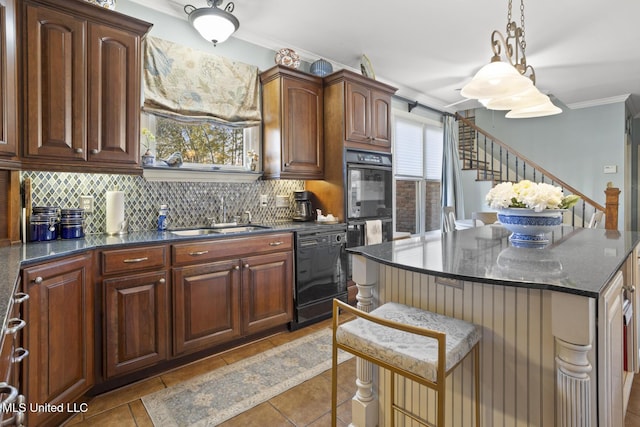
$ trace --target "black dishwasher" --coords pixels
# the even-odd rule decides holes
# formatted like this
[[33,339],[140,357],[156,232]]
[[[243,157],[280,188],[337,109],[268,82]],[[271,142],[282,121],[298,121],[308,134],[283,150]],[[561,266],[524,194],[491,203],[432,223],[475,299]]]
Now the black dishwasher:
[[333,297],[346,302],[347,298],[346,275],[346,224],[310,226],[295,232],[295,270],[294,319],[289,326],[292,330],[331,317]]

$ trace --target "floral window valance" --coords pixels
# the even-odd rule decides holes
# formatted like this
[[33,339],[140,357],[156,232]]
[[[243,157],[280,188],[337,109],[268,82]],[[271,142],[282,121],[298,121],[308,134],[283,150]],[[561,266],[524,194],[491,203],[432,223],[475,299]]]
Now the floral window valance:
[[241,126],[255,125],[261,120],[260,107],[260,93],[257,67],[153,37],[148,37],[146,41],[144,70],[145,94],[144,111],[181,120],[194,121],[211,120]]

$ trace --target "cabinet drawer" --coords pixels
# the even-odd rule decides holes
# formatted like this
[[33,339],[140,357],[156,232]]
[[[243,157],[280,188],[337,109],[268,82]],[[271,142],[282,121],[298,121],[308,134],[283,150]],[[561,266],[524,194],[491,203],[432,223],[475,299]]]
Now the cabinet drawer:
[[211,260],[221,259],[222,258],[226,259],[252,254],[280,251],[285,251],[292,250],[293,246],[292,233],[277,233],[238,238],[217,239],[213,241],[201,242],[196,242],[173,245],[172,252],[172,261],[173,265],[182,265],[200,263]]
[[166,246],[152,246],[147,247],[102,251],[101,258],[102,274],[106,275],[111,274],[143,270],[150,268],[164,268],[166,264]]

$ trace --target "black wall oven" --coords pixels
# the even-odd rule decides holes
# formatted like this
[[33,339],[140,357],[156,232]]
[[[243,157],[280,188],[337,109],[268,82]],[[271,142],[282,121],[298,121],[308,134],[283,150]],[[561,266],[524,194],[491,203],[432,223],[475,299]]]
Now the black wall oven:
[[393,226],[392,222],[393,208],[392,187],[393,183],[391,154],[374,152],[347,150],[345,158],[346,162],[345,205],[347,213],[348,236],[347,241],[347,247],[364,246],[365,224],[367,220],[378,219],[382,221],[382,227],[383,241],[391,240],[393,235]]

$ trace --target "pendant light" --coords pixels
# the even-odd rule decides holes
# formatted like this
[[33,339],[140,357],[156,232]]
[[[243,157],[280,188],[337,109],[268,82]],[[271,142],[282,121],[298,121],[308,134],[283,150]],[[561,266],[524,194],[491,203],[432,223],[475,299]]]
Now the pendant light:
[[[537,117],[561,113],[563,111],[554,105],[548,96],[540,92],[535,86],[535,72],[532,66],[527,64],[525,52],[526,47],[524,17],[524,0],[520,0],[521,26],[512,21],[512,0],[509,0],[506,33],[506,37],[496,30],[491,33],[491,46],[494,53],[490,63],[482,67],[468,84],[462,88],[461,93],[464,97],[479,100],[487,109],[498,110],[512,110],[505,117],[512,118]],[[501,59],[503,52],[505,61]]]
[[209,7],[197,8],[192,5],[187,5],[183,8],[188,17],[189,21],[202,37],[216,45],[225,41],[239,28],[239,22],[237,18],[230,13],[234,11],[234,2],[229,2],[223,10],[217,7],[222,4],[222,0],[206,0]]

